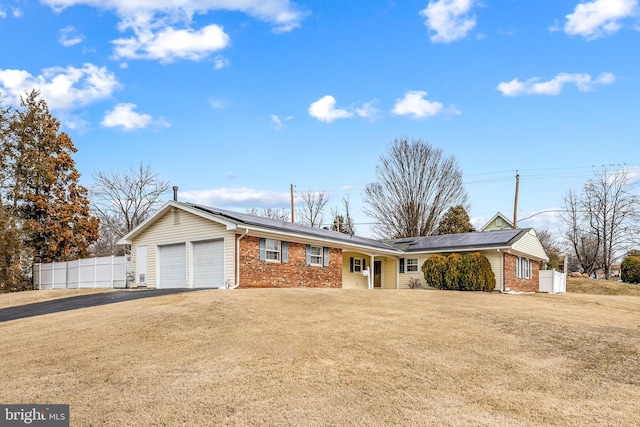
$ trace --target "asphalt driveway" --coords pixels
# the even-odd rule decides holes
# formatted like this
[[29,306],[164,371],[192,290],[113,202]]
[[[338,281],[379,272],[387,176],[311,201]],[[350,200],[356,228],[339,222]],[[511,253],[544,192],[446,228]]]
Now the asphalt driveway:
[[3,322],[35,316],[110,304],[145,298],[154,297],[184,292],[192,292],[198,290],[190,289],[164,289],[158,290],[152,289],[150,290],[125,290],[69,297],[24,305],[0,309],[0,322]]

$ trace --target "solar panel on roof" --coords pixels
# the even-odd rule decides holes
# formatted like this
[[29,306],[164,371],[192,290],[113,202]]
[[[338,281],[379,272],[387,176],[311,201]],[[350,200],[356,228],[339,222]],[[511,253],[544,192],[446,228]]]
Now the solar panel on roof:
[[408,248],[409,251],[433,250],[472,247],[485,247],[506,245],[523,230],[519,229],[506,230],[483,232],[468,233],[433,236],[427,236],[416,239]]
[[398,250],[392,246],[377,240],[347,234],[325,229],[312,227],[274,219],[205,206],[193,204],[188,205],[215,215],[219,215],[244,224],[257,226],[296,233],[357,244],[360,244],[387,250]]

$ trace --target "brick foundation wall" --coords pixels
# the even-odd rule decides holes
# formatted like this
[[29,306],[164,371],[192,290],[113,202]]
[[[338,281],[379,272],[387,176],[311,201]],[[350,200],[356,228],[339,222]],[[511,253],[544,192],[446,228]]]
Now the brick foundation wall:
[[539,262],[537,261],[531,260],[531,279],[517,278],[516,275],[516,256],[508,253],[504,253],[504,286],[505,290],[508,288],[513,291],[532,292],[537,292],[539,289]]
[[247,236],[240,240],[240,288],[272,288],[301,287],[342,288],[342,249],[329,248],[329,265],[325,267],[306,265],[306,244],[288,242],[288,263],[261,261],[259,253],[259,237]]

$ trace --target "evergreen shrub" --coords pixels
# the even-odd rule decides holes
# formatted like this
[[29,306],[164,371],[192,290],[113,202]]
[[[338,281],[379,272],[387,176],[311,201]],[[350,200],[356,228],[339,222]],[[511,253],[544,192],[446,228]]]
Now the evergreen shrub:
[[427,285],[439,289],[492,292],[495,288],[496,282],[495,275],[487,258],[479,252],[461,254],[453,253],[447,256],[439,255],[433,255],[424,262],[421,269],[424,275]]
[[621,280],[626,283],[640,283],[640,256],[627,256],[623,261],[621,265]]

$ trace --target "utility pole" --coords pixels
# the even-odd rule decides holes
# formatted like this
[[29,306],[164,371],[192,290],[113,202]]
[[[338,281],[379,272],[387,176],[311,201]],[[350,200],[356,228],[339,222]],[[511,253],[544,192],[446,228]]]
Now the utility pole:
[[294,211],[294,185],[292,184],[290,185],[291,203],[291,222],[293,223],[295,222]]
[[514,229],[517,229],[517,212],[518,206],[519,186],[519,174],[517,170],[516,172],[516,186],[515,191],[514,210],[513,221]]

